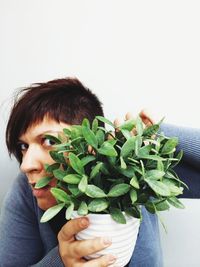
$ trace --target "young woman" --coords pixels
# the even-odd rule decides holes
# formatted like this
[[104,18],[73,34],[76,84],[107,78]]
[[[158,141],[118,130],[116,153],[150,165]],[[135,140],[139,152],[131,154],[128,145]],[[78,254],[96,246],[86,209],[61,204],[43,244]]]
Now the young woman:
[[[49,222],[44,224],[40,224],[40,219],[44,211],[55,205],[56,201],[50,192],[51,187],[55,187],[56,179],[52,180],[49,185],[41,189],[33,188],[36,182],[45,176],[44,164],[54,162],[49,154],[53,144],[45,136],[49,134],[57,136],[63,129],[73,124],[80,124],[86,116],[91,122],[96,115],[103,115],[102,105],[96,96],[76,79],[67,78],[55,80],[45,83],[36,84],[21,91],[12,109],[6,130],[6,140],[9,153],[14,155],[19,162],[22,173],[18,176],[6,197],[1,211],[0,230],[0,267],[25,267],[29,266],[42,267],[52,266],[78,267],[101,267],[113,265],[117,255],[108,255],[86,262],[83,257],[111,245],[111,241],[107,237],[91,240],[75,241],[74,234],[89,226],[89,220],[84,217],[67,222],[62,212]],[[136,245],[129,267],[162,267],[162,253],[160,243],[157,216],[143,209],[143,217]],[[187,177],[196,187],[200,185],[198,180],[200,165],[200,131],[163,125],[166,135],[178,136],[180,140],[180,148],[184,149],[185,155],[182,163],[177,171],[182,174],[181,178]],[[141,116],[145,124],[151,123],[151,119],[142,111]],[[196,190],[193,190],[193,197],[197,197]]]

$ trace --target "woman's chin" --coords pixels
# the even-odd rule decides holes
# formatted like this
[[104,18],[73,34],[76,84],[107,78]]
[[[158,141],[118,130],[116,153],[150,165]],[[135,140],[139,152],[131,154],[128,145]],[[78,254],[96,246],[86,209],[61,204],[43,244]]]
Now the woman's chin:
[[53,199],[55,198],[51,199],[47,198],[49,199],[43,198],[37,198],[37,204],[39,208],[45,211],[50,208],[56,205],[57,203],[55,199]]

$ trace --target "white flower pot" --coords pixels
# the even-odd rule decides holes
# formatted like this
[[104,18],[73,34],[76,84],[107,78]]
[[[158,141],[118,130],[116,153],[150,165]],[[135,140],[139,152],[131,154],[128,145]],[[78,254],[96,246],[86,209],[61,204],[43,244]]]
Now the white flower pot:
[[[136,242],[140,224],[140,220],[136,218],[130,217],[125,215],[127,222],[126,224],[120,224],[114,221],[109,214],[89,214],[85,217],[89,217],[90,224],[88,228],[80,232],[76,235],[76,239],[79,240],[92,239],[96,237],[109,237],[112,241],[112,245],[102,250],[97,253],[87,256],[86,259],[91,259],[99,257],[106,254],[110,254],[115,255],[117,259],[113,267],[122,267],[126,265],[130,261]],[[72,218],[80,217],[77,212],[73,212]]]

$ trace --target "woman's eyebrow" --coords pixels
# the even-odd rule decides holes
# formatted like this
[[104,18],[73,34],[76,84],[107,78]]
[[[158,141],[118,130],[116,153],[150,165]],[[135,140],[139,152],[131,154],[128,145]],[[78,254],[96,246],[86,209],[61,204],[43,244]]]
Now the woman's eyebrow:
[[48,134],[54,134],[57,133],[55,134],[60,133],[63,131],[55,130],[48,130],[43,132],[42,132],[37,135],[38,136],[40,136]]
[[[63,132],[60,130],[61,131],[57,130],[45,130],[45,131],[37,133],[37,134],[32,137],[35,139],[39,139],[45,136],[45,135],[58,134]],[[24,138],[23,140],[23,136],[21,137],[17,140],[17,143],[26,143],[25,139],[27,138]]]

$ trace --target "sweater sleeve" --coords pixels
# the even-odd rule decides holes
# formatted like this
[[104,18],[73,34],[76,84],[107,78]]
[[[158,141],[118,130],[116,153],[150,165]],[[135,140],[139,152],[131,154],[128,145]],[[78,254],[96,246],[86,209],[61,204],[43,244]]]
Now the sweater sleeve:
[[189,198],[200,198],[200,129],[177,126],[169,124],[162,124],[161,129],[166,136],[173,137],[178,137],[179,143],[177,149],[179,150],[183,150],[183,158],[177,166],[175,170],[178,175],[188,186],[189,190],[185,189],[183,195],[180,197]]
[[48,266],[57,267],[64,267],[63,263],[59,254],[58,247],[57,245],[56,247],[51,250],[44,258],[37,263],[33,265],[29,266],[30,267],[50,267]]
[[18,266],[23,267],[33,266],[38,267],[45,267],[49,266],[56,267],[63,267],[63,264],[58,252],[58,247],[56,246],[45,255],[44,246],[40,236],[37,218],[34,210],[34,206],[31,189],[30,189],[26,180],[27,178],[23,175],[19,175],[15,181],[7,194],[2,207],[0,221],[0,266],[5,267],[14,267]]
[[190,128],[179,126],[172,125],[168,124],[162,124],[161,130],[163,131],[165,135],[170,136],[177,136],[179,140],[178,150],[183,150],[184,154],[184,160],[200,170],[200,129],[194,128]]

